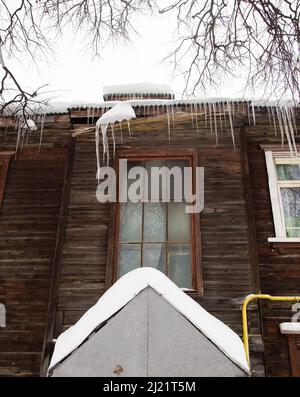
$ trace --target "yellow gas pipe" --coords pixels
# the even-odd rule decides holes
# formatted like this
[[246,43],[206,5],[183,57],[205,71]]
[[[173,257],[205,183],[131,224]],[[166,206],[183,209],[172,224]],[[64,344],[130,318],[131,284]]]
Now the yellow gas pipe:
[[256,300],[260,299],[262,300],[279,301],[283,301],[296,302],[300,301],[300,296],[273,296],[266,294],[252,294],[248,296],[247,296],[243,302],[242,311],[243,333],[243,341],[245,349],[246,355],[247,360],[250,368],[249,342],[248,328],[247,317],[247,307],[250,302]]

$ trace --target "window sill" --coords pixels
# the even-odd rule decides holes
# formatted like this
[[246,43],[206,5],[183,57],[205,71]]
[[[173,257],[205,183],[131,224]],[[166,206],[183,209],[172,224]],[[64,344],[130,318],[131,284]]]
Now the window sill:
[[268,237],[268,242],[275,243],[300,243],[300,237],[288,238],[282,238],[274,237],[270,237],[269,239]]
[[268,238],[268,242],[271,243],[271,244],[273,248],[278,250],[280,254],[284,254],[286,250],[290,251],[294,250],[298,251],[300,247],[300,238],[278,238],[272,237],[274,238]]

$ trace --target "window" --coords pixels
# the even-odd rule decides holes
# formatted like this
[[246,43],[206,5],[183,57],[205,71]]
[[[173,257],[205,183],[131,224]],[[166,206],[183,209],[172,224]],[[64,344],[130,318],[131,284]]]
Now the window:
[[266,159],[269,182],[269,186],[271,198],[276,238],[269,238],[269,241],[299,241],[300,243],[300,159],[290,157],[289,153],[266,151],[265,153]]
[[[178,200],[172,170],[176,167],[184,174],[184,167],[189,167],[193,170],[196,165],[196,153],[192,151],[171,151],[160,154],[151,152],[145,153],[141,156],[132,151],[120,151],[115,160],[127,159],[127,174],[118,179],[120,184],[125,184],[128,193],[136,180],[129,177],[129,172],[135,167],[142,167],[147,173],[147,187],[144,183],[143,197],[147,196],[148,201],[140,200],[136,202],[116,202],[113,216],[114,222],[114,232],[111,236],[113,246],[112,251],[112,258],[108,261],[112,263],[112,282],[128,272],[141,266],[153,267],[163,272],[182,289],[191,293],[201,293],[202,289],[199,258],[200,240],[199,214],[191,214],[185,212],[187,201]],[[169,170],[171,175],[169,179],[170,183],[168,187],[163,183],[165,175],[161,173],[159,178],[154,180],[151,170],[155,167],[160,170]],[[166,203],[163,199],[166,190],[169,190],[169,199]],[[184,182],[182,178],[182,184],[179,188],[184,197]],[[156,184],[156,191],[149,188]],[[193,185],[193,174],[190,183]],[[190,185],[191,194],[193,189]]]

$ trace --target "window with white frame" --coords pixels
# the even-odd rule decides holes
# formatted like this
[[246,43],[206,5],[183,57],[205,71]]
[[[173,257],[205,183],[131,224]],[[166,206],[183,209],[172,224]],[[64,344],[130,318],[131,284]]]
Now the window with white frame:
[[275,230],[276,237],[267,239],[270,241],[300,241],[300,158],[292,158],[286,153],[267,151],[265,152],[268,176]]

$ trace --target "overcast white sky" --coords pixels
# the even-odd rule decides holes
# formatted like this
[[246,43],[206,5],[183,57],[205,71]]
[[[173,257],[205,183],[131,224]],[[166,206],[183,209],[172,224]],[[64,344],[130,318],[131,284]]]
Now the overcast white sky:
[[[19,63],[14,58],[6,60],[7,65],[14,66],[14,70],[19,79],[23,80],[23,84],[33,88],[48,83],[47,89],[55,91],[49,96],[55,96],[55,101],[69,101],[73,100],[80,101],[100,102],[102,98],[102,86],[114,84],[123,84],[145,82],[164,84],[170,84],[177,98],[181,97],[184,85],[182,76],[178,73],[174,74],[172,64],[162,63],[161,61],[169,52],[174,38],[173,34],[174,28],[170,19],[164,15],[159,17],[147,15],[139,17],[135,24],[140,36],[132,36],[132,42],[127,44],[121,43],[117,45],[108,44],[102,52],[99,57],[93,59],[93,53],[85,48],[83,41],[78,37],[75,41],[72,35],[66,35],[55,44],[56,58],[43,62],[38,62],[38,70],[25,55]],[[237,81],[225,83],[215,91],[210,90],[205,96],[222,96],[241,97],[243,94]],[[205,97],[204,93],[199,92],[199,97]]]

